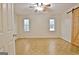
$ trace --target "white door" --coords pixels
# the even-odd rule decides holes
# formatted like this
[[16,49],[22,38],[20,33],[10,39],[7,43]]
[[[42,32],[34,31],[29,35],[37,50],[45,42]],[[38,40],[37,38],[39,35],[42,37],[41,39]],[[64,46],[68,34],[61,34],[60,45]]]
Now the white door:
[[16,33],[16,27],[14,14],[14,4],[8,4],[8,31],[10,35],[9,36],[9,46],[8,44],[9,49],[8,50],[9,54],[15,54],[15,45]]
[[9,4],[5,3],[1,3],[3,4],[0,4],[0,13],[1,11],[0,15],[1,19],[0,17],[1,24],[0,22],[0,51],[3,52],[8,52],[9,55],[11,55],[15,54],[15,43],[16,35],[15,37],[16,31],[16,27],[14,15],[14,5],[10,3]]

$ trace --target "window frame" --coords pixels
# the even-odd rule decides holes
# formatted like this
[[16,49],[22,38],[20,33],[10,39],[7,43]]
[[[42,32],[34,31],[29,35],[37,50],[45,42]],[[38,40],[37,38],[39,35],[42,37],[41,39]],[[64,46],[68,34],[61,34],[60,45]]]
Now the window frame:
[[[29,32],[30,31],[30,20],[28,18],[24,18],[23,23],[23,28],[24,32]],[[28,20],[29,22],[28,26],[26,23],[26,26],[24,22],[26,20]],[[26,29],[25,31],[25,25],[26,27],[27,29],[27,25],[29,30]]]

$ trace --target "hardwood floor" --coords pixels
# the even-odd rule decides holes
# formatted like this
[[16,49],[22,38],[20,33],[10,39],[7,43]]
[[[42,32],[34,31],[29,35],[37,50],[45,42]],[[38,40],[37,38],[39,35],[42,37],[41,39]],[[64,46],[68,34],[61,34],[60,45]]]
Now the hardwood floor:
[[74,55],[79,54],[79,47],[77,47],[73,45],[68,42],[61,39],[44,39],[36,38],[38,39],[34,38],[36,39],[17,39],[16,42],[16,54],[19,55]]

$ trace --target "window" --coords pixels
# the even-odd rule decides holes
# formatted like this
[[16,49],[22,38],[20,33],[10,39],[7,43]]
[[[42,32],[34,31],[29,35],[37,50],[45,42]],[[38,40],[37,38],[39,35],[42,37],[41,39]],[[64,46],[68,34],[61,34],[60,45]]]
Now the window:
[[24,19],[24,31],[26,32],[30,31],[29,28],[29,19]]
[[49,24],[50,28],[48,29],[51,31],[55,31],[55,20],[54,19],[50,19]]

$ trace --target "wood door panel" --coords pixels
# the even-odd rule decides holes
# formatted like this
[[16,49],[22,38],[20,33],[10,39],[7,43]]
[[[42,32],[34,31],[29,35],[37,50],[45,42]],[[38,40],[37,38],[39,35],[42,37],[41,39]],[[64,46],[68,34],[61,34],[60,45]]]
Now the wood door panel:
[[74,45],[79,46],[79,8],[77,9],[75,9],[72,13],[73,20],[71,21],[73,21],[72,26],[72,44],[76,44]]

